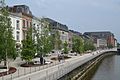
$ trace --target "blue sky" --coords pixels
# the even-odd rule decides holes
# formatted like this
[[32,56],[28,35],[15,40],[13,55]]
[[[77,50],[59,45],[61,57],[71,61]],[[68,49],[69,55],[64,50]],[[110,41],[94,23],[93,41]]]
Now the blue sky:
[[68,28],[71,29],[84,33],[82,32],[95,31],[110,31],[115,34],[115,35],[119,42],[120,42],[120,0],[6,0],[7,5],[11,6],[17,4],[24,4],[29,6],[33,14],[38,17],[48,17],[60,22],[61,23],[65,24],[70,27]]

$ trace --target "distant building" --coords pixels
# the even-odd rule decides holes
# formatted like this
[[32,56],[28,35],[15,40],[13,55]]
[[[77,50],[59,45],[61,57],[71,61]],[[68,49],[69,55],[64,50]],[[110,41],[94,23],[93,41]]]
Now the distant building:
[[118,45],[117,40],[117,39],[115,39],[115,47],[117,47],[117,43]]
[[97,48],[106,48],[107,46],[107,40],[105,39],[97,39]]
[[[51,34],[54,36],[56,33],[57,31],[59,33],[59,37],[62,42],[61,46],[62,48],[62,44],[65,43],[65,40],[68,44],[68,38],[69,40],[68,35],[69,31],[67,26],[56,21],[49,18],[43,18],[47,23],[48,21],[49,26],[51,30]],[[57,49],[56,44],[55,45],[55,49]]]
[[56,21],[49,18],[44,18],[44,21],[45,19],[48,23],[49,22],[50,27],[52,30],[54,34],[54,31],[59,31],[61,41],[64,43],[66,40],[68,43],[68,27],[67,26]]
[[[107,47],[112,46],[115,47],[115,39],[114,39],[114,34],[108,31],[103,31],[103,32],[85,32],[84,35],[87,35],[90,36],[91,38],[93,38],[94,41],[94,43],[96,45],[97,48],[97,44],[99,44],[99,43],[97,43],[97,40],[99,42],[99,39],[100,39],[100,41],[103,41],[105,44],[104,46],[106,45],[106,43],[105,43],[107,41]],[[105,41],[105,40],[107,40]]]

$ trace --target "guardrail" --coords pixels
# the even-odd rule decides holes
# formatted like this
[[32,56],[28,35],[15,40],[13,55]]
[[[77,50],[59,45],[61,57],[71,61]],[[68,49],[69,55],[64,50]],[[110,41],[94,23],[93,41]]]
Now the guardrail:
[[37,72],[39,71],[50,67],[53,66],[60,64],[62,63],[58,62],[55,62],[50,64],[49,64],[36,67],[26,67],[28,68],[22,67],[18,67],[16,72],[15,73],[4,76],[0,77],[0,80],[12,80],[16,78],[24,76],[32,73]]

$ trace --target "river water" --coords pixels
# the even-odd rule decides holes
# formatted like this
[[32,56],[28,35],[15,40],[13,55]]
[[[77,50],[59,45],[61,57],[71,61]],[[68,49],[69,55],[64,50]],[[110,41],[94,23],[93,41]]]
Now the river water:
[[116,55],[108,57],[103,60],[95,74],[91,80],[120,80],[120,55]]

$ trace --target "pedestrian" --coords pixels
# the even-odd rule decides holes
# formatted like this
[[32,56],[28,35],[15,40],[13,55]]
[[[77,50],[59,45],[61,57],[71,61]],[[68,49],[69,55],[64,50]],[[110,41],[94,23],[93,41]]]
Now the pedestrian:
[[60,63],[60,55],[58,53],[58,60]]

